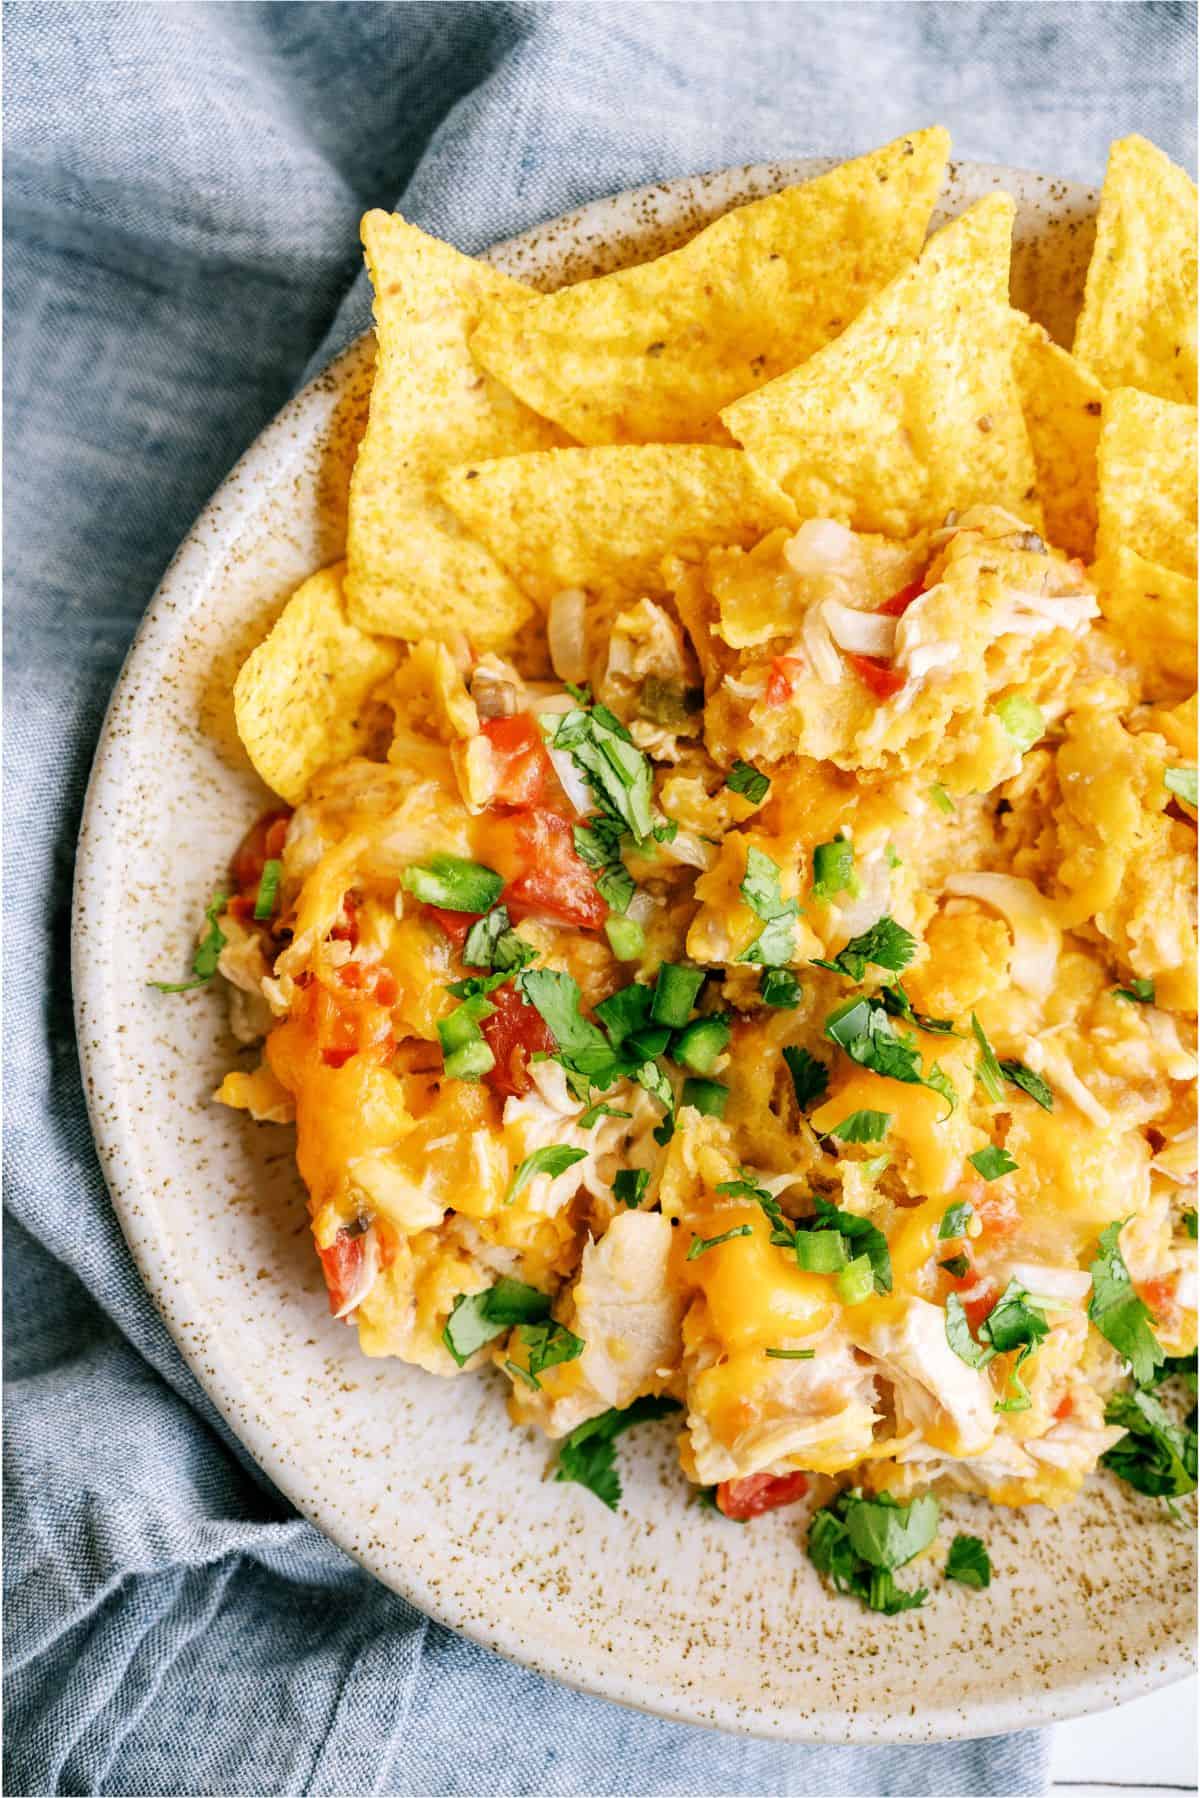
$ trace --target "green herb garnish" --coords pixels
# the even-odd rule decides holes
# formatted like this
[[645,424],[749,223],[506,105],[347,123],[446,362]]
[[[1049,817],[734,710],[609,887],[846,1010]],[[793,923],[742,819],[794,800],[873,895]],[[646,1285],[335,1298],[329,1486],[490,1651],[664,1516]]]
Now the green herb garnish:
[[456,1298],[443,1332],[442,1340],[448,1351],[461,1368],[476,1351],[515,1325],[542,1323],[550,1318],[551,1296],[519,1281],[504,1276],[493,1287],[471,1295],[461,1294]]
[[173,994],[190,990],[209,983],[216,973],[221,952],[227,941],[217,921],[229,902],[229,895],[222,890],[213,894],[204,915],[208,928],[194,951],[192,961],[193,979],[176,983],[151,981],[146,984],[162,993]]
[[532,1179],[535,1175],[542,1174],[555,1178],[580,1161],[586,1159],[587,1151],[580,1148],[567,1145],[549,1145],[535,1150],[521,1161],[514,1174],[504,1200],[505,1205],[512,1204],[519,1193]]
[[725,782],[729,790],[744,796],[752,803],[759,804],[766,797],[771,785],[770,778],[746,761],[739,759],[734,761]]
[[833,961],[816,960],[813,964],[840,974],[856,982],[862,981],[867,965],[874,965],[891,972],[900,972],[910,964],[916,952],[917,944],[912,934],[886,914],[863,933],[853,938]]
[[752,1227],[748,1224],[743,1224],[711,1238],[693,1237],[685,1258],[689,1262],[702,1254],[733,1239],[752,1235]]
[[1131,1366],[1136,1383],[1143,1386],[1152,1383],[1155,1371],[1165,1360],[1165,1353],[1153,1332],[1151,1313],[1134,1288],[1119,1246],[1119,1236],[1125,1220],[1119,1220],[1106,1227],[1099,1239],[1099,1252],[1090,1269],[1093,1285],[1088,1311],[1089,1320]]
[[1053,1091],[1044,1079],[1020,1061],[1012,1060],[1001,1060],[998,1065],[1004,1078],[1022,1090],[1046,1111],[1053,1111]]
[[781,1053],[790,1074],[798,1105],[804,1111],[823,1096],[828,1086],[829,1074],[827,1067],[802,1047],[788,1045]]
[[615,1442],[622,1433],[640,1423],[665,1416],[680,1409],[677,1401],[666,1397],[643,1396],[624,1409],[612,1409],[581,1424],[561,1441],[555,1480],[581,1484],[613,1511],[619,1507],[622,1489],[615,1462]]
[[764,1004],[779,1009],[794,1009],[798,1007],[802,994],[801,984],[796,976],[789,969],[765,967],[760,978],[759,993]]
[[1132,978],[1128,986],[1123,987],[1119,986],[1113,989],[1115,995],[1131,1002],[1146,1004],[1154,1004],[1156,1000],[1155,983],[1152,979]]
[[945,1568],[946,1577],[977,1590],[986,1590],[991,1583],[992,1571],[989,1555],[981,1539],[971,1535],[957,1534],[952,1541]]
[[639,1205],[649,1184],[650,1174],[647,1168],[625,1168],[618,1171],[613,1180],[613,1194],[617,1201],[627,1206],[632,1207]]
[[903,1506],[886,1494],[869,1501],[856,1488],[842,1493],[812,1516],[807,1536],[807,1552],[817,1570],[828,1577],[838,1592],[858,1597],[869,1609],[891,1616],[921,1606],[928,1595],[926,1588],[906,1591],[896,1585],[893,1572],[930,1546],[936,1537],[939,1509],[937,1500],[928,1495]]
[[873,1110],[860,1110],[852,1113],[828,1131],[828,1135],[848,1143],[877,1142],[883,1140],[891,1124],[892,1114]]
[[269,858],[264,864],[256,898],[253,915],[256,921],[267,921],[275,913],[283,872],[282,860]]
[[1018,1165],[1012,1156],[1002,1147],[995,1145],[988,1146],[971,1154],[968,1158],[977,1171],[985,1181],[991,1182],[1016,1170]]
[[792,957],[795,947],[794,921],[799,911],[798,900],[786,900],[782,897],[780,871],[776,863],[757,847],[750,846],[747,853],[746,874],[739,887],[742,900],[764,924],[763,929],[740,955],[737,960],[776,967],[786,964]]

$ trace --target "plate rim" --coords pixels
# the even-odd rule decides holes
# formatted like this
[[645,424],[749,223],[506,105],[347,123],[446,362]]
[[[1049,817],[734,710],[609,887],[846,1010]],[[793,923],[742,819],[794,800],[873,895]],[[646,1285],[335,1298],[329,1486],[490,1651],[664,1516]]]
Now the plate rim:
[[[1109,1709],[1190,1676],[1196,1661],[1185,1641],[1039,1695],[975,1700],[922,1710],[917,1718],[855,1710],[835,1725],[781,1706],[762,1712],[709,1696],[703,1713],[610,1665],[594,1664],[587,1676],[564,1673],[524,1640],[519,1629],[462,1614],[415,1571],[406,1569],[405,1582],[384,1578],[349,1541],[327,1502],[297,1489],[292,1459],[257,1426],[233,1365],[208,1363],[158,1293],[187,1291],[170,1254],[139,1214],[137,1141],[121,1106],[101,1115],[100,1090],[105,1054],[104,1034],[91,1035],[108,1011],[104,959],[84,953],[81,918],[100,909],[113,889],[105,846],[105,803],[118,803],[125,754],[117,725],[142,667],[190,614],[187,581],[200,573],[212,552],[205,539],[221,510],[225,536],[256,506],[254,492],[240,480],[255,464],[293,448],[309,412],[318,410],[331,389],[338,392],[371,341],[370,329],[347,344],[266,424],[219,484],[173,554],[132,638],[105,711],[85,796],[76,850],[71,912],[71,973],[77,1048],[91,1132],[114,1212],[149,1296],[188,1367],[234,1437],[298,1512],[375,1578],[434,1620],[480,1645],[572,1689],[680,1724],[766,1739],[833,1745],[929,1744],[1011,1733]],[[529,253],[547,233],[606,242],[632,206],[664,206],[668,215],[700,197],[716,213],[751,188],[765,192],[838,166],[843,157],[818,155],[745,164],[649,183],[596,199],[493,244],[479,258],[500,266]],[[998,185],[1035,182],[1083,207],[1096,204],[1096,189],[1014,166],[952,158],[947,174],[963,171]]]

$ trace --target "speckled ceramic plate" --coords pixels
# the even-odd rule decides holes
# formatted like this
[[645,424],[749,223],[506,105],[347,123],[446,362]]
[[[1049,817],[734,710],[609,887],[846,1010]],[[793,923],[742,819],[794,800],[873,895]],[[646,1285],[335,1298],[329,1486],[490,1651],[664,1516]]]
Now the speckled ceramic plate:
[[[233,736],[230,693],[234,672],[300,578],[341,555],[349,463],[363,423],[373,348],[362,340],[293,401],[235,468],[178,552],[146,617],[115,692],[95,765],[79,848],[74,930],[78,1031],[93,1125],[116,1209],[148,1286],[189,1363],[253,1455],[302,1511],[381,1579],[450,1627],[576,1687],[682,1720],[808,1741],[917,1741],[1000,1732],[1108,1706],[1187,1672],[1193,1635],[1191,1538],[1158,1508],[1099,1478],[1066,1512],[993,1510],[963,1500],[953,1521],[986,1537],[997,1575],[986,1597],[940,1582],[925,1609],[887,1621],[825,1593],[806,1560],[794,1510],[739,1529],[689,1504],[666,1424],[644,1427],[622,1450],[626,1503],[613,1517],[584,1490],[547,1480],[548,1446],[509,1427],[498,1375],[451,1382],[359,1355],[353,1331],[329,1319],[287,1131],[254,1124],[208,1101],[235,1052],[216,992],[162,998],[144,983],[187,966],[200,901],[220,880],[231,847],[267,800]],[[492,261],[543,288],[653,256],[732,204],[830,166],[808,162],[749,168],[656,186],[601,202],[492,250]],[[943,199],[948,214],[999,184],[1019,199],[1015,299],[1067,340],[1091,243],[1094,193],[1026,173],[959,164]]]

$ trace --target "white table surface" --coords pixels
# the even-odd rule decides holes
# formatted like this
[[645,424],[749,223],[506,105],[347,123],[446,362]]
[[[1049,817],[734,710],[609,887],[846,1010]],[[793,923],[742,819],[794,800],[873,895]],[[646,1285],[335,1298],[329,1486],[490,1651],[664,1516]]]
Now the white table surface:
[[1055,1727],[1051,1763],[1052,1792],[1071,1798],[1094,1798],[1124,1790],[1136,1790],[1146,1798],[1197,1790],[1197,1717],[1198,1681],[1193,1678],[1111,1711]]

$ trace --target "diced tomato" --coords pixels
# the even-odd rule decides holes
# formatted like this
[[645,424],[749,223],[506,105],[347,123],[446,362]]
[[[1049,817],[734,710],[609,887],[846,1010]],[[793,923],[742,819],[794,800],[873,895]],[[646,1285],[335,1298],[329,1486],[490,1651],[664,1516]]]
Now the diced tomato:
[[421,907],[422,914],[438,925],[456,949],[462,949],[471,928],[477,921],[481,914],[453,911],[427,904]]
[[973,1333],[977,1334],[980,1326],[995,1307],[1000,1294],[994,1283],[968,1274],[959,1291],[963,1309]]
[[576,853],[570,824],[556,813],[543,809],[515,813],[512,819],[514,860],[520,871],[505,887],[503,897],[512,917],[517,919],[532,914],[545,913],[581,928],[600,929],[609,911],[596,887],[591,870]]
[[880,614],[898,617],[903,615],[911,604],[924,592],[924,579],[921,577],[909,583],[877,609]]
[[781,1476],[759,1473],[735,1480],[722,1482],[717,1486],[716,1503],[725,1516],[734,1520],[743,1521],[802,1498],[808,1492],[808,1478],[802,1471]]
[[378,963],[364,963],[351,961],[338,969],[338,976],[343,986],[373,997],[379,1005],[387,1007],[394,1005],[398,991],[397,981],[389,969]]
[[524,809],[542,804],[553,787],[553,766],[536,722],[528,713],[486,720],[481,726],[482,733],[490,741],[496,778],[492,805],[505,808]]
[[856,653],[847,653],[846,659],[878,701],[885,701],[901,690],[905,684],[907,678],[884,660]]
[[972,1199],[975,1213],[982,1226],[982,1235],[993,1240],[998,1240],[1013,1235],[1020,1227],[1021,1219],[1017,1203],[1013,1195],[985,1190],[983,1194]]
[[1164,1276],[1136,1285],[1136,1291],[1150,1311],[1155,1321],[1161,1324],[1171,1325],[1175,1322],[1179,1309],[1176,1297],[1176,1282],[1174,1276]]
[[351,891],[343,895],[342,908],[345,921],[336,923],[329,933],[332,940],[348,942],[352,948],[357,946],[359,932],[357,919],[358,907],[358,896]]
[[239,894],[256,895],[266,861],[276,859],[281,856],[291,817],[291,811],[272,811],[261,816],[241,841],[232,859],[230,869],[232,883]]
[[324,1062],[331,1067],[341,1067],[356,1053],[377,1061],[387,1061],[395,1046],[390,1008],[364,992],[335,990],[315,980],[304,991],[304,1008]]
[[1055,1409],[1054,1414],[1056,1420],[1062,1421],[1072,1415],[1074,1406],[1073,1396],[1068,1392],[1059,1402]]
[[338,1231],[331,1246],[317,1251],[322,1267],[328,1291],[330,1312],[336,1314],[350,1300],[360,1276],[364,1257],[364,1238],[362,1233],[353,1234],[344,1227]]
[[772,659],[769,666],[765,695],[767,706],[777,707],[787,703],[793,696],[795,679],[804,666],[803,659],[796,656],[780,656]]
[[494,1091],[503,1096],[521,1096],[530,1090],[531,1083],[528,1072],[528,1058],[532,1053],[552,1051],[556,1044],[544,1021],[534,1007],[526,1003],[510,983],[494,991],[489,997],[496,1010],[481,1023],[482,1033],[494,1057],[494,1066],[484,1078]]

